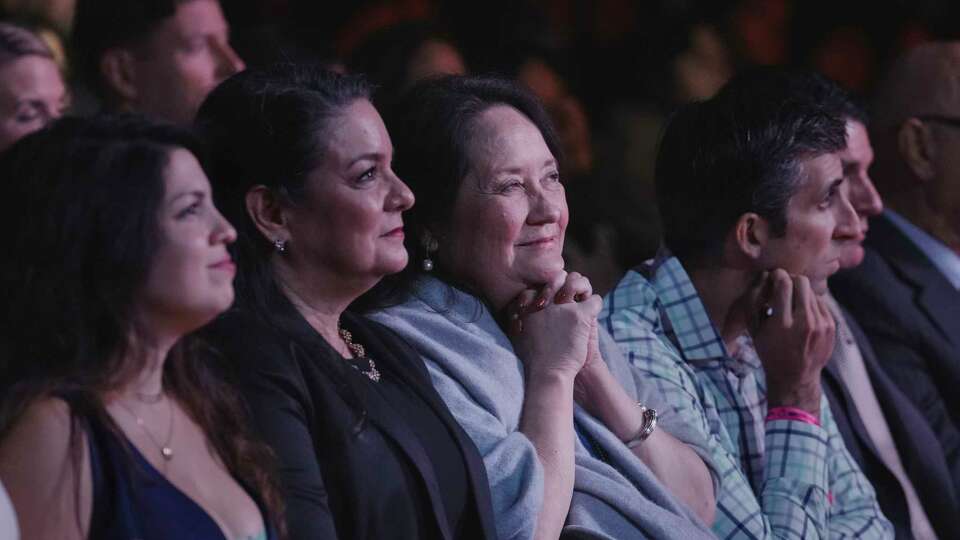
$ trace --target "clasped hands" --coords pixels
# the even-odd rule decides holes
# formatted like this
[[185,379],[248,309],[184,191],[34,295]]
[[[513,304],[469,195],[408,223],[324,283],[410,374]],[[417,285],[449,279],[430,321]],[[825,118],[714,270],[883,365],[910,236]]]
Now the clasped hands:
[[508,334],[519,357],[524,363],[528,378],[551,374],[573,380],[574,399],[596,417],[604,419],[614,432],[626,437],[635,433],[640,420],[637,408],[631,404],[630,414],[613,414],[611,400],[625,395],[622,388],[610,372],[600,353],[597,316],[602,306],[602,299],[593,293],[591,284],[587,278],[576,272],[563,272],[548,284],[522,291],[504,310]]

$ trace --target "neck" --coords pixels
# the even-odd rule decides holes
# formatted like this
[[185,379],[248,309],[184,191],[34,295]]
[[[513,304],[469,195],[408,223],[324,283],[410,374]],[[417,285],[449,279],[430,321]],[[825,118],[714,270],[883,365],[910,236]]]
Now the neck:
[[155,396],[163,393],[163,373],[168,354],[180,336],[176,335],[157,339],[153,344],[141,344],[142,350],[137,353],[144,355],[144,368],[128,383],[118,392],[121,396],[137,395],[142,396]]
[[711,321],[720,334],[729,351],[734,349],[736,339],[747,331],[748,318],[738,308],[737,304],[749,290],[754,277],[753,273],[729,267],[720,266],[691,270],[687,271]]
[[338,346],[343,342],[339,337],[338,328],[341,315],[353,301],[370,288],[372,284],[367,286],[346,282],[338,277],[314,273],[304,276],[282,262],[275,266],[281,289],[308,324],[338,350],[346,348]]

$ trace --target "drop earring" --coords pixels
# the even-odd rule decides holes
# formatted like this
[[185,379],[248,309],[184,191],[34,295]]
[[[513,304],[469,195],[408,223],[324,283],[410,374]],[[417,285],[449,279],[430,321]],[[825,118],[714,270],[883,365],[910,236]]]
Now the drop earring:
[[422,269],[426,272],[430,272],[433,270],[435,265],[431,255],[438,250],[438,243],[436,239],[428,235],[423,242],[423,246],[426,252],[426,254],[422,262]]
[[277,238],[279,239],[274,240],[273,244],[275,249],[278,253],[285,253],[287,249],[286,244],[286,240],[281,239]]

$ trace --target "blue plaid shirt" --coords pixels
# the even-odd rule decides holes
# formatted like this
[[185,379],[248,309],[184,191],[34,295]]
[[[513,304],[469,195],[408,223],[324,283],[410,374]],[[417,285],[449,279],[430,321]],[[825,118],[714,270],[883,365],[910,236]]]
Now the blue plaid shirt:
[[743,337],[737,355],[729,354],[709,317],[689,277],[676,257],[663,256],[627,274],[607,297],[599,319],[622,348],[634,368],[643,372],[661,391],[675,413],[704,433],[719,482],[716,519],[712,530],[721,538],[893,538],[893,529],[881,513],[872,487],[846,449],[825,398],[821,402],[821,426],[790,420],[765,421],[767,409],[764,372],[749,337]]

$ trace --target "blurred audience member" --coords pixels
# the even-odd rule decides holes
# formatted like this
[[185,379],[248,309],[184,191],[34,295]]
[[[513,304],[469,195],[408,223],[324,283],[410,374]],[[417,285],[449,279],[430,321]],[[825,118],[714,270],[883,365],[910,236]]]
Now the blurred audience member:
[[5,184],[0,221],[9,234],[0,264],[2,379],[6,383],[0,415],[0,476],[15,506],[23,538],[124,538],[161,539],[276,538],[269,523],[282,517],[265,466],[268,450],[247,437],[240,402],[196,351],[196,342],[187,335],[229,307],[233,299],[234,266],[226,249],[237,233],[214,207],[209,184],[193,150],[196,142],[179,131],[127,118],[121,119],[63,120],[22,140],[5,154],[0,172]]
[[618,239],[617,252],[619,265],[625,269],[653,256],[659,243],[661,231],[655,202],[653,166],[659,139],[666,119],[678,105],[711,97],[733,74],[731,54],[715,22],[720,17],[701,3],[694,2],[691,7],[681,8],[674,2],[666,0],[647,4],[647,13],[633,46],[635,59],[629,64],[631,78],[639,87],[635,94],[604,108],[604,114],[598,118],[595,141],[597,176],[609,182],[601,207],[613,221]]
[[214,182],[228,216],[238,225],[238,305],[210,328],[209,334],[237,367],[237,376],[258,428],[280,459],[280,479],[285,489],[291,538],[299,539],[340,538],[493,538],[495,534],[485,471],[476,449],[433,389],[423,361],[399,336],[347,308],[384,276],[401,271],[407,263],[402,214],[414,204],[413,194],[391,169],[394,148],[363,80],[306,66],[278,65],[266,70],[250,70],[226,81],[211,94],[199,111],[198,124],[214,153]]
[[418,21],[404,22],[372,34],[352,52],[347,66],[351,71],[362,73],[377,86],[376,102],[381,106],[387,106],[412,85],[422,79],[446,75],[463,74],[467,72],[466,64],[452,37],[430,23]]
[[38,22],[46,26],[50,26],[61,35],[68,35],[70,31],[76,0],[0,0],[0,8],[7,13],[14,14],[17,18]]
[[409,178],[419,199],[409,218],[411,233],[407,245],[417,258],[400,277],[386,280],[384,309],[373,315],[412,343],[426,362],[436,388],[477,445],[486,462],[499,538],[559,538],[563,533],[601,538],[697,538],[711,536],[699,521],[710,523],[714,514],[713,484],[709,469],[694,447],[675,437],[692,430],[665,415],[657,425],[657,390],[653,380],[616,379],[630,369],[614,343],[597,327],[596,314],[602,304],[584,275],[564,271],[563,249],[568,216],[558,139],[541,105],[516,82],[482,77],[450,77],[421,83],[399,102],[389,119],[397,138],[397,168]]
[[[921,45],[902,56],[893,66],[878,91],[871,128],[876,155],[873,176],[889,208],[872,220],[861,266],[837,276],[831,284],[838,300],[853,313],[870,339],[884,369],[925,415],[930,424],[939,430],[941,439],[960,428],[960,289],[960,101],[960,42],[940,42]],[[953,480],[960,494],[960,462],[955,445],[947,459],[953,466]]]
[[20,138],[43,127],[62,114],[69,96],[59,69],[50,50],[42,40],[28,30],[10,23],[0,22],[0,152]]
[[76,10],[73,38],[74,67],[88,90],[94,93],[107,109],[139,112],[152,117],[183,125],[189,124],[206,95],[221,81],[244,68],[244,64],[229,44],[229,28],[217,0],[79,0]]

